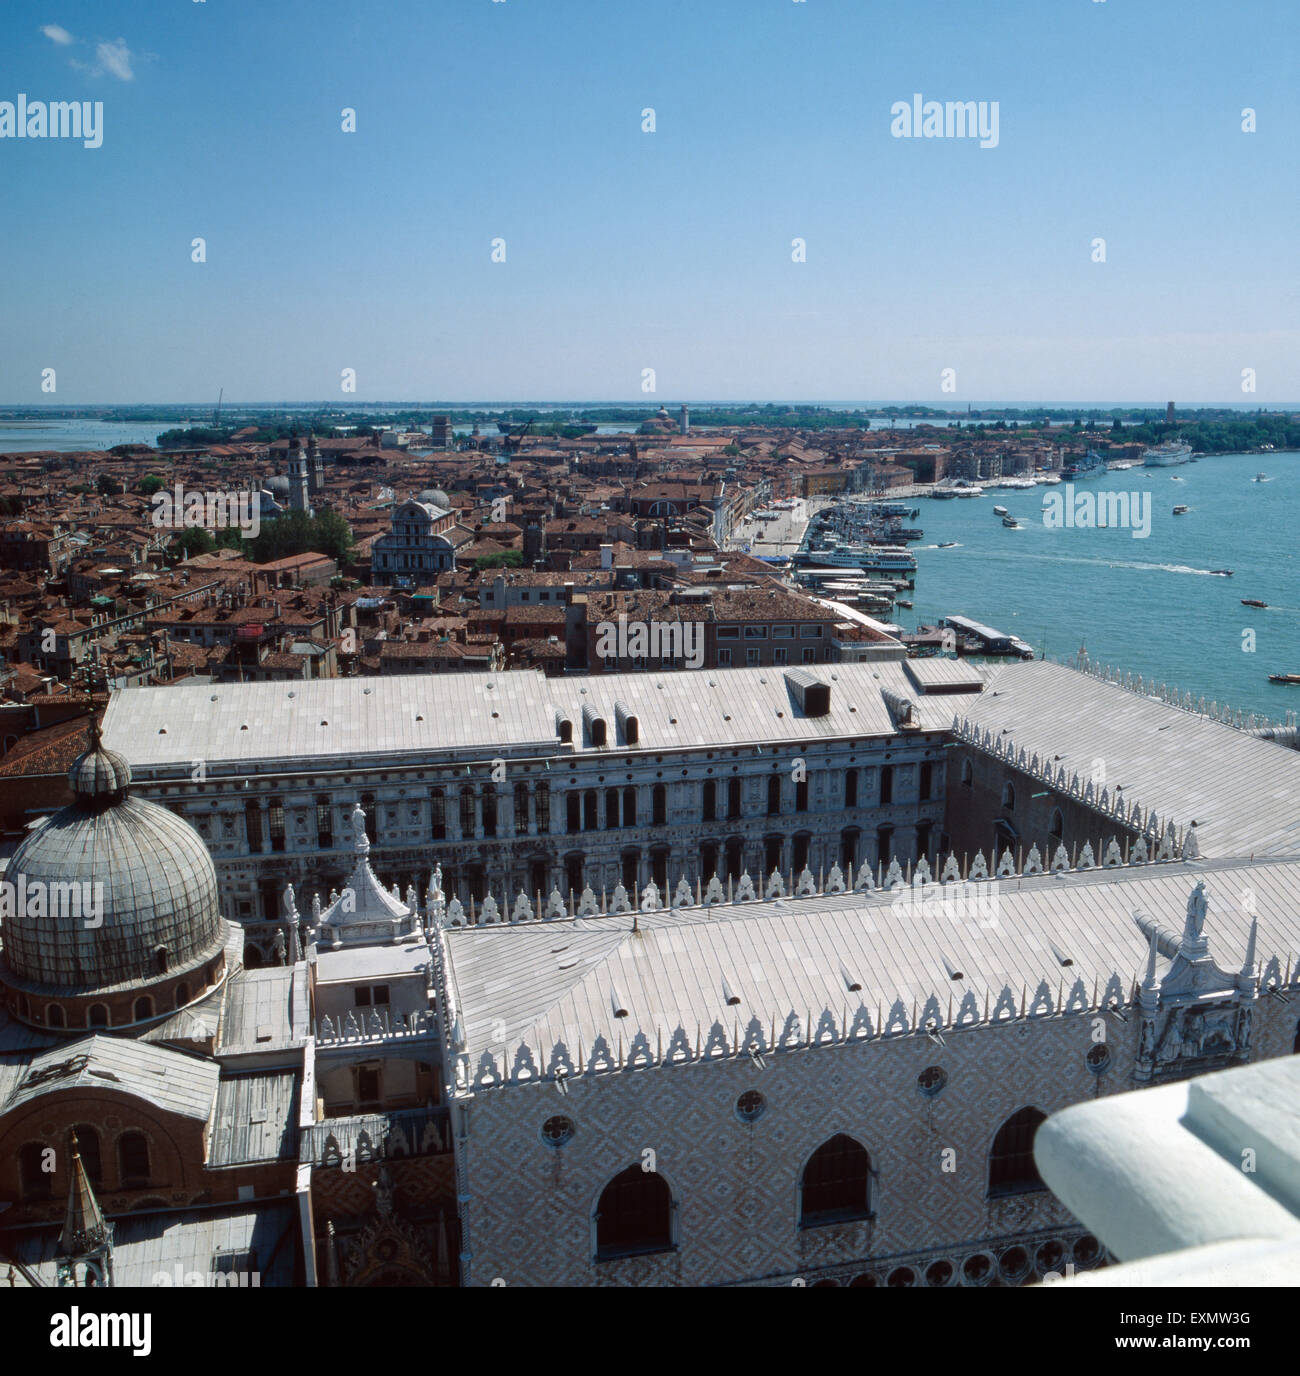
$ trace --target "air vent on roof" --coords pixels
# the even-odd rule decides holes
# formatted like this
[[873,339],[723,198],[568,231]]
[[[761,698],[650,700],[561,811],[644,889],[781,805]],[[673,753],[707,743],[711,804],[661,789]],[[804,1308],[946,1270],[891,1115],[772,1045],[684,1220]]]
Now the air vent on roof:
[[805,670],[790,670],[785,672],[784,679],[789,690],[807,717],[823,717],[830,713],[831,685]]
[[1064,967],[1069,967],[1073,965],[1073,960],[1071,956],[1066,955],[1053,943],[1049,941],[1049,945],[1055,957],[1060,965]]
[[944,956],[943,962],[951,980],[959,980],[964,978],[963,972],[957,968]]
[[628,1011],[619,996],[617,990],[611,990],[611,1004],[614,1016],[618,1018],[624,1018],[628,1016]]
[[849,971],[842,963],[840,967],[840,972],[847,989],[854,992],[858,992],[862,990],[862,985]]
[[739,1005],[741,1001],[738,995],[733,992],[725,977],[722,981],[722,987],[725,1003],[730,1006],[734,1006]]

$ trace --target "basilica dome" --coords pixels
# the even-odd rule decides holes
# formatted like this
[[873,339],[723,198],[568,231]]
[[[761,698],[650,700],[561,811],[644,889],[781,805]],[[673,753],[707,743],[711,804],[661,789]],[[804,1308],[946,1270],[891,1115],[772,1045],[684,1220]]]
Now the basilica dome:
[[[68,771],[75,800],[43,823],[18,847],[5,873],[5,892],[0,900],[0,978],[32,1021],[60,1027],[107,1026],[141,1021],[140,1012],[168,1012],[215,982],[223,970],[228,928],[220,914],[214,865],[201,837],[188,823],[162,806],[129,795],[131,772],[125,757],[102,746],[96,726],[90,747]],[[41,1010],[42,998],[53,998],[61,1007]],[[100,996],[92,1014],[85,1000]]]
[[421,491],[414,500],[418,502],[435,506],[444,511],[449,511],[451,507],[451,502],[445,491],[435,488],[429,488]]

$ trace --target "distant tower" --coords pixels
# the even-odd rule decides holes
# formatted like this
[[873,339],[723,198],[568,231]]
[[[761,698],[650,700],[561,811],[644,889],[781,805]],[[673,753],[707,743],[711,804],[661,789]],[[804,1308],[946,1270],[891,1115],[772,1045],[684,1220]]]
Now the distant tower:
[[309,432],[307,451],[307,456],[309,487],[309,493],[313,496],[323,491],[324,481],[323,461],[313,432]]
[[683,404],[680,409],[680,432],[684,435],[689,432],[689,409],[687,405]]
[[289,486],[288,503],[290,511],[306,513],[310,511],[307,461],[299,437],[295,434],[291,437],[288,458],[288,480]]
[[1166,419],[1167,423],[1174,424],[1175,416],[1175,404],[1172,400],[1167,403]]
[[432,419],[431,432],[431,447],[444,449],[453,447],[454,437],[450,415],[434,415]]
[[59,1239],[56,1276],[58,1287],[113,1287],[112,1248],[113,1225],[104,1219],[79,1154],[77,1138],[74,1131],[70,1138],[69,1196],[63,1229]]
[[525,563],[530,565],[545,557],[546,551],[545,522],[540,516],[529,515],[525,521],[522,537],[522,551]]

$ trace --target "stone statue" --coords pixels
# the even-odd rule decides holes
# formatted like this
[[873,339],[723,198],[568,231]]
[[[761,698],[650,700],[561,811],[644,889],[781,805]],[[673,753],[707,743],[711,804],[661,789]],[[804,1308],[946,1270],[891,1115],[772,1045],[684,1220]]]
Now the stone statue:
[[360,848],[368,848],[369,843],[366,831],[366,819],[364,811],[358,803],[354,809],[351,819],[355,844]]
[[287,945],[283,929],[277,929],[273,945],[273,953],[277,964],[283,967],[286,963]]
[[1202,879],[1197,883],[1188,899],[1185,934],[1195,941],[1201,940],[1208,907],[1206,887]]

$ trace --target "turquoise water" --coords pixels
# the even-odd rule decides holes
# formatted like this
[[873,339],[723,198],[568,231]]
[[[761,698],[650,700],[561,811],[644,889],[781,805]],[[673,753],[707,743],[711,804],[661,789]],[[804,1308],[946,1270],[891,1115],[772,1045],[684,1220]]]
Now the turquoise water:
[[[964,614],[1015,634],[1055,659],[1072,655],[1084,644],[1091,658],[1239,708],[1281,719],[1287,710],[1300,710],[1300,688],[1269,684],[1268,673],[1300,671],[1300,561],[1294,524],[1300,509],[1300,453],[1210,456],[1172,469],[1130,469],[1075,483],[1075,492],[1111,491],[1151,494],[1149,538],[1121,529],[1048,529],[1041,506],[1047,493],[1065,493],[1066,484],[1023,491],[989,488],[981,499],[917,500],[925,538],[911,545],[919,562],[913,611],[896,610],[895,620],[907,628],[951,614]],[[1003,505],[1024,527],[1007,530],[991,509]],[[1240,605],[1245,597],[1266,601],[1266,611]],[[1218,567],[1234,569],[1231,579],[1210,574]],[[1254,651],[1245,650],[1247,630],[1254,630]],[[1191,507],[1186,515],[1172,515],[1175,503]],[[957,540],[957,548],[938,549],[935,542]],[[1270,482],[1252,482],[1256,472],[1268,473]]]

